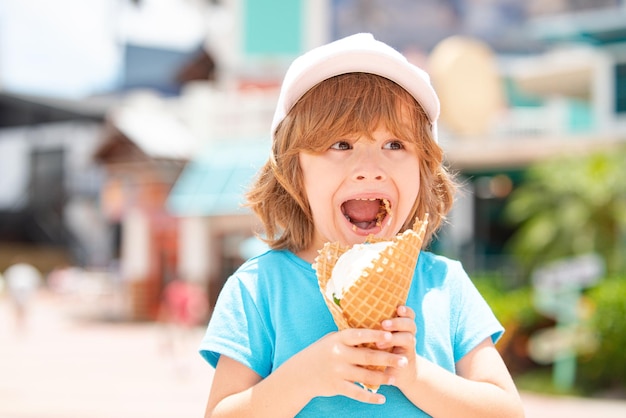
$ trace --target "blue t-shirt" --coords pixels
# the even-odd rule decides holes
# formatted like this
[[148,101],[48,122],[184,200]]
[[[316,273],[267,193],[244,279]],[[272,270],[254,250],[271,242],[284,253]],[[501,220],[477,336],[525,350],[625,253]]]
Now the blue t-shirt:
[[[222,354],[242,363],[264,378],[295,354],[337,328],[320,292],[316,275],[311,265],[290,252],[271,250],[244,263],[227,281],[220,294],[200,348],[201,355],[214,367]],[[491,337],[494,342],[504,333],[502,327],[459,263],[427,252],[421,252],[406,304],[416,312],[416,353],[454,373],[456,363],[487,337]],[[346,417],[404,416],[429,417],[414,405],[394,386],[381,386],[379,391],[388,399],[384,405],[371,405],[352,400],[342,396],[315,398],[300,411],[298,417],[322,417],[335,416],[339,410]]]

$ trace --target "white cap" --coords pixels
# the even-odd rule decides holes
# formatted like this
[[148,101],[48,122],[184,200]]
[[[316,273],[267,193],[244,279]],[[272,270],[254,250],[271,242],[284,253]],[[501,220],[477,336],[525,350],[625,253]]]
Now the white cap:
[[430,78],[426,72],[411,63],[400,53],[386,44],[376,40],[370,33],[359,33],[316,48],[295,59],[287,71],[281,89],[271,128],[272,138],[277,127],[297,101],[310,89],[322,81],[338,75],[355,72],[369,73],[381,76],[395,82],[412,95],[425,111],[432,125],[433,138],[437,141],[437,120],[439,116],[440,106],[439,100],[430,82]]

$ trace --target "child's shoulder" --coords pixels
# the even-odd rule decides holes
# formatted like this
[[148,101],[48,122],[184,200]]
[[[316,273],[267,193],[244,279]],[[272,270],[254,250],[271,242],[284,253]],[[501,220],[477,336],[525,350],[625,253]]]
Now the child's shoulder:
[[310,268],[311,265],[298,257],[290,251],[286,250],[281,250],[267,249],[267,250],[256,255],[248,259],[242,264],[241,268],[246,268],[250,266],[265,266],[286,263],[295,266],[307,268]]
[[418,263],[421,263],[427,265],[443,266],[460,265],[460,261],[445,256],[428,251],[421,251],[419,256]]
[[314,273],[311,264],[301,259],[291,252],[286,250],[274,250],[270,249],[246,260],[235,272],[233,276],[246,276],[251,274],[255,276],[274,275],[284,276],[285,274],[302,273]]
[[418,263],[416,267],[417,271],[427,276],[446,277],[459,274],[466,275],[466,274],[462,265],[459,261],[441,255],[426,251],[422,251],[419,256]]
[[243,290],[254,298],[263,298],[267,295],[289,292],[296,290],[301,291],[303,283],[318,283],[315,273],[310,264],[298,257],[290,251],[276,250],[268,250],[245,261],[226,281],[223,291],[237,293]]

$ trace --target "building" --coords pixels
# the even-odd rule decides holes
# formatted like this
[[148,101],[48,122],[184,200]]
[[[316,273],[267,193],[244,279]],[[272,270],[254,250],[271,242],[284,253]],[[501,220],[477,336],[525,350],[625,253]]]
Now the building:
[[108,234],[98,209],[98,197],[102,172],[91,162],[91,154],[101,138],[101,127],[105,112],[99,103],[81,103],[4,93],[0,97],[0,175],[3,179],[0,195],[0,270],[5,269],[18,254],[45,272],[59,265],[74,263],[104,267],[111,256],[107,251]]
[[[452,227],[442,231],[436,244],[449,255],[463,259],[470,270],[496,269],[508,263],[501,247],[513,231],[498,218],[509,192],[519,183],[528,164],[560,153],[564,149],[580,152],[624,142],[624,1],[517,2],[512,0],[428,2],[397,1],[301,0],[293,1],[227,0],[193,3],[194,9],[175,16],[193,16],[193,34],[185,43],[187,49],[142,42],[138,33],[122,50],[126,64],[117,97],[98,107],[96,99],[46,103],[40,108],[56,115],[70,111],[82,121],[60,129],[74,132],[75,125],[93,133],[89,140],[77,140],[84,135],[60,134],[80,150],[64,153],[82,157],[59,171],[60,161],[70,160],[55,153],[33,156],[33,172],[43,172],[35,166],[57,167],[55,176],[44,175],[31,199],[59,204],[64,199],[66,215],[53,215],[73,224],[73,232],[81,222],[81,244],[60,243],[77,251],[70,258],[86,265],[104,266],[119,258],[120,274],[131,294],[131,315],[138,318],[152,318],[163,284],[173,276],[205,283],[213,300],[226,277],[242,260],[259,248],[254,238],[255,220],[240,205],[244,188],[264,159],[278,86],[291,59],[305,50],[350,32],[369,31],[403,51],[419,64],[430,65],[434,50],[455,35],[489,46],[487,56],[473,66],[490,69],[489,78],[477,70],[478,79],[494,87],[493,106],[478,117],[486,123],[470,135],[442,122],[441,141],[452,169],[459,172],[467,187],[452,214]],[[0,159],[4,162],[31,161],[23,144],[38,144],[32,149],[47,150],[54,141],[39,127],[28,126],[16,137],[14,128],[0,129]],[[9,186],[0,190],[0,225],[17,225],[7,214],[25,206],[31,168],[30,162],[11,172]],[[459,115],[488,101],[475,80],[454,91]],[[71,205],[52,186],[60,171],[73,196]],[[156,33],[183,33],[173,27],[174,16],[161,11],[160,18],[169,30]],[[453,83],[458,65],[445,72],[443,86]],[[460,59],[474,59],[480,54],[461,49]],[[148,9],[159,3],[147,0],[132,3]],[[39,223],[22,221],[18,231]],[[206,28],[197,18],[200,14],[206,18]],[[438,88],[443,101],[447,99],[443,87]],[[91,105],[101,110],[94,119]],[[11,99],[11,110],[22,101]],[[146,66],[143,58],[156,59]]]

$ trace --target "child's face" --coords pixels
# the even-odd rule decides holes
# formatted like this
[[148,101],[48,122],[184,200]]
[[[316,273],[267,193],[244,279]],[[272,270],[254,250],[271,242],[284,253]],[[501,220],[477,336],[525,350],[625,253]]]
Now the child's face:
[[339,138],[324,152],[320,154],[301,152],[299,158],[302,170],[305,190],[312,212],[315,228],[314,249],[318,249],[327,241],[338,241],[344,244],[362,243],[368,235],[373,234],[379,237],[391,237],[397,234],[408,217],[417,198],[420,184],[419,161],[415,144],[398,138],[383,127],[378,127],[372,134],[373,141],[366,135],[356,135]]

